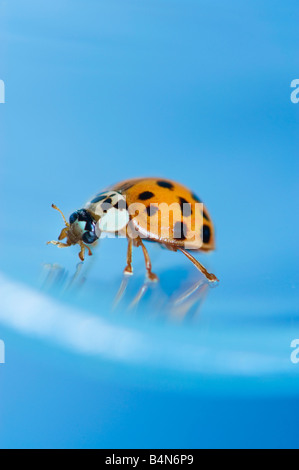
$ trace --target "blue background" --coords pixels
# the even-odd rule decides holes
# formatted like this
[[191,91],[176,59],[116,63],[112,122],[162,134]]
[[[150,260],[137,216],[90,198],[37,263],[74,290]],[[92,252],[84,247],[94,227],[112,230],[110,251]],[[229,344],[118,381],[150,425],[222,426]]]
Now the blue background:
[[[5,83],[5,104],[0,104],[1,140],[1,219],[0,338],[5,341],[6,364],[0,364],[0,447],[101,447],[120,448],[263,447],[298,447],[299,365],[292,364],[290,342],[299,337],[298,290],[298,156],[297,146],[299,105],[290,101],[290,82],[298,76],[298,1],[288,1],[122,0],[56,0],[49,2],[13,0],[1,3],[1,60],[0,77]],[[162,283],[149,288],[138,308],[128,308],[144,279],[142,254],[135,252],[135,274],[119,307],[111,313],[111,304],[121,282],[126,253],[126,240],[102,240],[95,256],[84,264],[77,279],[69,285],[78,263],[77,246],[64,251],[45,245],[46,241],[57,237],[62,226],[60,216],[50,208],[53,201],[67,214],[81,207],[90,196],[110,184],[134,176],[157,176],[175,179],[195,190],[207,205],[216,226],[217,250],[198,259],[221,279],[215,289],[206,289],[186,311],[173,306],[176,297],[202,278],[182,256],[149,246],[155,271]]]

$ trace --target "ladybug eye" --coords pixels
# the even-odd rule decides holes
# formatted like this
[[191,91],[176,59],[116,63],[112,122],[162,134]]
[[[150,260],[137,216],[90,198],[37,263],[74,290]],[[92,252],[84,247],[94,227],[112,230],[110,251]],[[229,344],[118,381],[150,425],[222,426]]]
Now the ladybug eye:
[[83,242],[90,244],[94,242],[97,238],[94,232],[88,231],[84,233],[82,237]]
[[75,212],[71,214],[69,218],[69,220],[70,224],[74,223],[78,218],[78,214],[79,213]]

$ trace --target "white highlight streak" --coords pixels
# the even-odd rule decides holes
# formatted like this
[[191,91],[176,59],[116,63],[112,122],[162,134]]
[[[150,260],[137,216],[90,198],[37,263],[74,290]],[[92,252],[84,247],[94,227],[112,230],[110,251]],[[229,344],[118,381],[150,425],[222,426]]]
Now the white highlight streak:
[[60,343],[75,351],[87,354],[99,354],[111,359],[120,359],[124,361],[139,361],[143,342],[142,335],[126,328],[108,325],[106,321],[91,314],[62,305],[48,297],[34,290],[17,283],[8,280],[0,273],[0,296],[1,300],[0,321],[10,327],[22,333],[50,339]]

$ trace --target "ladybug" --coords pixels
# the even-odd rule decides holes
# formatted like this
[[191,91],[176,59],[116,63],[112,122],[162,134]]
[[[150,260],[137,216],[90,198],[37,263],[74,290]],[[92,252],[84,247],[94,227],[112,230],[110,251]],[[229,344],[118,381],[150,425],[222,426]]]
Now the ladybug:
[[[86,248],[89,255],[93,255],[89,245],[94,245],[98,239],[107,236],[118,236],[126,237],[128,241],[127,264],[124,270],[124,274],[132,274],[132,246],[142,247],[148,280],[155,281],[159,278],[153,273],[149,255],[143,241],[156,242],[169,250],[182,252],[206,277],[210,282],[218,281],[217,277],[206,270],[192,255],[189,251],[211,251],[215,248],[214,229],[210,216],[206,208],[198,197],[186,187],[173,181],[159,178],[137,178],[124,181],[110,187],[94,196],[83,208],[71,214],[68,222],[59,208],[52,203],[53,208],[59,211],[64,219],[65,225],[60,234],[57,241],[49,241],[48,244],[53,244],[59,247],[66,247],[77,244],[81,247],[79,257],[83,261]],[[66,238],[66,244],[60,241]]]

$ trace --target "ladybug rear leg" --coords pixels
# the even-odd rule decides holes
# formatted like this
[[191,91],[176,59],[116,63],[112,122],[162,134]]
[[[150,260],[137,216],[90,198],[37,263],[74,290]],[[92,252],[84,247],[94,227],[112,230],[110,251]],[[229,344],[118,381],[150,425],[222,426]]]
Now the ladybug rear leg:
[[208,280],[213,282],[218,281],[218,278],[213,274],[208,272],[203,265],[196,260],[189,252],[184,249],[180,247],[178,247],[178,250],[182,252],[196,267],[199,270],[203,273]]
[[146,248],[143,243],[141,239],[138,240],[138,245],[142,247],[144,257],[145,261],[146,268],[147,274],[147,278],[151,281],[158,281],[158,277],[153,273],[152,272],[152,267],[150,258]]

